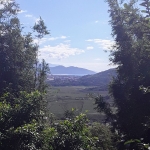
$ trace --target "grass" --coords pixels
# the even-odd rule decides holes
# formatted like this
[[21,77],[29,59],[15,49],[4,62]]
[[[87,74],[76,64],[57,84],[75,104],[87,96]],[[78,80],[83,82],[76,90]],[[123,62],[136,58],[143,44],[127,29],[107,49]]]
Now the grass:
[[[57,118],[63,117],[63,115],[66,110],[70,110],[74,107],[77,111],[77,113],[81,113],[81,112],[85,113],[86,112],[90,119],[97,120],[104,118],[104,116],[103,114],[99,114],[94,108],[95,107],[94,102],[94,98],[93,98],[89,95],[95,96],[100,95],[105,96],[109,93],[106,91],[99,91],[98,88],[81,86],[62,86],[58,87],[50,87],[47,94],[48,103],[48,107],[51,113],[53,113]],[[94,90],[89,90],[91,89],[96,89]]]

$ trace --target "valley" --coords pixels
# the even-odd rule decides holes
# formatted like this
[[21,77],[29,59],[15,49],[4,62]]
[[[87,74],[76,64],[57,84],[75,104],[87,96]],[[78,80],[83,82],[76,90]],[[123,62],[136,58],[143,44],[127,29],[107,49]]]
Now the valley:
[[73,108],[76,110],[76,114],[85,113],[86,113],[89,119],[93,121],[103,121],[104,117],[105,117],[103,113],[99,113],[93,108],[97,107],[94,105],[95,101],[95,97],[102,95],[105,99],[107,101],[111,104],[112,102],[108,95],[108,87],[113,77],[117,76],[116,75],[115,69],[110,69],[96,74],[83,76],[55,75],[49,75],[48,78],[47,82],[49,86],[48,92],[47,92],[48,110],[52,113],[54,114],[57,119],[63,119],[65,111],[71,110]]
[[[49,87],[48,94],[47,93],[48,107],[50,111],[50,112],[54,114],[56,118],[60,118],[59,119],[64,117],[64,113],[66,110],[70,110],[73,108],[77,109],[76,110],[76,114],[85,113],[86,113],[89,119],[92,120],[102,120],[104,116],[103,114],[99,114],[94,108],[95,108],[94,101],[95,103],[94,97],[101,95],[105,97],[108,95],[108,91],[102,91],[98,90],[98,87],[88,86],[58,86],[56,87]],[[109,99],[107,100],[111,102],[111,100]]]

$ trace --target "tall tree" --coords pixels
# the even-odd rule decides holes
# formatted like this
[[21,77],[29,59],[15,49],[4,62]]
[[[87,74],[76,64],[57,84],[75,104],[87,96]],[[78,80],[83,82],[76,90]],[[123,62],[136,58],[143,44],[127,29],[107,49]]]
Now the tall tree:
[[[41,65],[38,61],[38,45],[33,43],[34,38],[32,33],[23,34],[23,29],[17,16],[19,8],[15,1],[0,1],[0,149],[7,150],[7,149],[16,150],[22,149],[25,150],[35,149],[36,150],[40,148],[39,138],[39,134],[42,129],[43,125],[43,118],[45,115],[45,102],[43,94],[45,93],[46,86],[45,82],[48,69],[48,66],[43,59]],[[37,37],[40,39],[45,35],[49,33],[41,18],[32,29],[38,33]]]
[[[108,114],[110,117],[113,124],[114,129],[117,130],[124,139],[133,139],[131,138],[137,139],[144,138],[144,140],[150,142],[149,138],[148,131],[150,112],[149,105],[150,107],[150,93],[143,93],[140,87],[142,86],[147,87],[150,85],[150,24],[150,0],[143,0],[138,9],[139,2],[136,0],[131,0],[125,4],[125,0],[121,1],[115,0],[106,0],[108,4],[110,9],[109,8],[110,18],[111,18],[110,22],[112,29],[112,35],[116,43],[113,47],[110,57],[111,62],[117,66],[117,77],[113,81],[110,86],[110,93],[114,100],[115,108],[116,106],[116,111],[113,115],[109,113]],[[101,108],[101,104],[97,107]],[[107,110],[109,110],[107,106]]]
[[[9,86],[15,92],[22,90],[24,90],[30,92],[33,90],[38,89],[39,81],[41,81],[40,78],[38,71],[42,72],[38,69],[36,69],[40,67],[37,63],[38,61],[38,45],[34,44],[33,42],[33,38],[31,33],[28,33],[25,35],[22,34],[23,29],[17,16],[17,12],[19,11],[19,8],[17,4],[13,1],[13,2],[6,1],[1,1],[0,18],[0,33],[1,31],[0,38],[0,90],[0,94],[2,94],[4,89]],[[46,28],[42,19],[40,17],[40,19],[35,25],[33,29],[38,33],[37,37],[40,38],[49,33]],[[40,66],[43,67],[42,70],[45,74],[39,73],[43,76],[47,76],[45,71],[47,71],[48,67],[45,67],[47,63],[44,63],[45,66],[41,65]]]

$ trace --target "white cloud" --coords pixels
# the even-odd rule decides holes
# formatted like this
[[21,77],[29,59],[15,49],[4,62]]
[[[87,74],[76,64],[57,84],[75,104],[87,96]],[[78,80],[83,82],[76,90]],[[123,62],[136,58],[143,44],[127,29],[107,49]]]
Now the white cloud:
[[62,39],[66,39],[68,37],[64,36],[59,37]]
[[84,50],[76,48],[71,48],[70,45],[61,43],[61,44],[54,46],[49,46],[51,45],[45,46],[44,47],[40,49],[40,56],[38,56],[42,59],[43,57],[46,61],[47,60],[50,58],[59,59],[66,58],[70,56],[78,55],[85,52],[84,51]]
[[35,39],[34,38],[33,43],[39,44],[40,45],[49,41],[62,40],[67,38],[67,36],[62,36],[64,35],[57,37],[43,38],[39,40],[40,39]]
[[64,36],[60,36],[58,37],[54,37],[48,38],[48,41],[52,41],[60,39],[66,39],[68,37]]
[[101,39],[89,39],[85,41],[89,42],[93,42],[99,45],[99,47],[105,50],[111,50],[113,45],[115,44],[115,42],[111,40]]
[[25,15],[25,17],[32,18],[34,16],[32,15],[29,14]]
[[85,49],[90,50],[94,49],[94,47],[90,46],[89,46]]
[[40,19],[39,17],[35,17],[35,16],[30,14],[26,14],[25,17],[28,18],[32,19],[36,24]]
[[85,40],[88,42],[91,42],[95,39],[87,39],[89,40]]
[[95,23],[98,23],[100,21],[96,20]]
[[47,39],[49,41],[54,41],[58,39],[58,37],[52,37]]

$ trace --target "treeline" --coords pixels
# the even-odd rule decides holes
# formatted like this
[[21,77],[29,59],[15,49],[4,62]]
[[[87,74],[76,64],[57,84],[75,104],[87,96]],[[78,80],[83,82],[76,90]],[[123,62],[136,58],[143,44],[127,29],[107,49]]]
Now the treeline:
[[122,142],[118,148],[119,150],[125,149],[146,149],[149,147],[150,139],[150,108],[149,110],[150,102],[150,88],[149,90],[150,82],[150,0],[140,0],[142,1],[134,0],[127,1],[125,0],[121,1],[117,0],[107,0],[109,8],[110,19],[110,24],[112,28],[112,35],[115,41],[115,45],[113,46],[111,51],[110,60],[113,64],[117,66],[117,75],[114,79],[110,85],[109,92],[114,101],[115,111],[108,105],[110,104],[105,103],[102,97],[99,97],[96,99],[97,109],[105,113],[107,117],[107,121],[112,125],[112,131],[116,132]]

